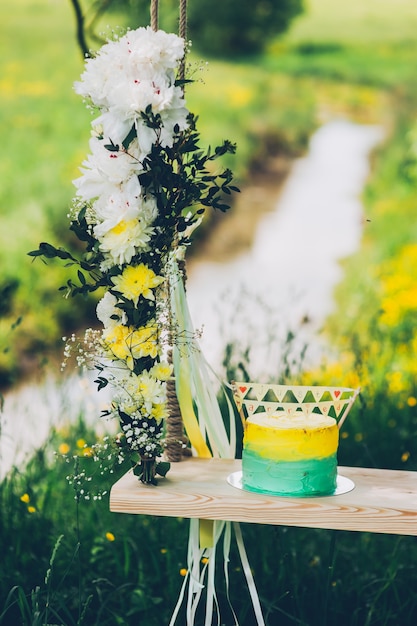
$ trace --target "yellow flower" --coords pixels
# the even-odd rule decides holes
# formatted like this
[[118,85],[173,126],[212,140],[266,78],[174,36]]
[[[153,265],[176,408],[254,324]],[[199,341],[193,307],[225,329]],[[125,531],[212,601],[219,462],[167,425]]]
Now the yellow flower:
[[167,553],[167,549],[165,548],[161,548],[160,551],[161,554],[165,554]]
[[27,509],[30,514],[31,512],[31,514],[36,512],[36,508],[33,506],[28,506]]
[[403,378],[402,372],[398,371],[393,371],[395,372],[390,372],[386,374],[387,384],[388,382],[388,389],[391,394],[397,394],[405,390],[406,386],[405,382]]
[[187,575],[188,571],[186,568],[181,568],[179,572],[181,576],[185,577]]
[[107,540],[111,542],[115,541],[115,537],[113,533],[109,532],[106,532],[105,536]]
[[417,405],[417,399],[415,397],[411,396],[407,399],[407,402],[408,406],[413,407]]
[[60,454],[65,455],[70,451],[70,446],[66,443],[61,443],[58,449]]
[[137,304],[140,296],[150,300],[155,300],[152,290],[163,282],[164,278],[155,274],[155,273],[143,263],[137,266],[127,266],[124,270],[121,275],[115,276],[111,279],[114,284],[117,291],[130,300]]
[[86,443],[85,439],[81,438],[77,440],[76,443],[77,448],[82,449],[86,446]]
[[20,498],[21,501],[27,504],[30,500],[30,497],[28,493],[24,493]]
[[165,381],[169,379],[172,374],[173,366],[168,363],[163,362],[155,364],[151,369],[149,373],[157,379],[161,381]]
[[116,358],[125,361],[129,368],[133,370],[134,364],[133,360],[149,356],[156,358],[158,351],[158,329],[156,325],[150,325],[136,330],[133,328],[122,325],[118,325],[113,328],[109,328],[103,331],[103,338],[107,347]]
[[164,419],[166,419],[168,415],[168,411],[167,407],[165,403],[161,404],[155,404],[152,406],[151,413],[152,417],[153,417],[159,422]]
[[83,456],[86,457],[91,457],[94,455],[94,451],[93,448],[89,447],[87,447],[83,449]]
[[206,564],[210,561],[209,560],[207,557],[204,557],[201,559],[201,563],[205,565]]
[[410,456],[410,452],[407,451],[402,454],[401,459],[402,462],[406,462],[409,458]]

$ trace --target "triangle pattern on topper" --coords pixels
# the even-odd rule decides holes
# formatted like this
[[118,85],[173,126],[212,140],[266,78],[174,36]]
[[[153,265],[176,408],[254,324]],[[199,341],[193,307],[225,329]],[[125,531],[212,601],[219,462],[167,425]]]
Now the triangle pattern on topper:
[[254,384],[253,386],[253,390],[257,399],[257,400],[262,401],[262,400],[266,393],[269,387],[263,384]]
[[263,403],[275,403],[280,402],[280,401],[276,394],[273,386],[270,386],[262,398]]
[[320,402],[321,399],[323,395],[323,388],[321,387],[316,388],[312,387],[311,390],[312,393],[316,402]]
[[284,397],[287,390],[287,387],[282,385],[274,385],[272,386],[271,386],[276,396],[278,402],[282,402]]
[[303,400],[304,402],[308,391],[305,387],[301,387],[297,389],[298,388],[294,387],[292,389],[294,395],[299,403],[303,403]]
[[256,401],[250,400],[245,400],[244,403],[246,409],[248,414],[248,417],[255,413],[258,408],[260,405],[260,403]]

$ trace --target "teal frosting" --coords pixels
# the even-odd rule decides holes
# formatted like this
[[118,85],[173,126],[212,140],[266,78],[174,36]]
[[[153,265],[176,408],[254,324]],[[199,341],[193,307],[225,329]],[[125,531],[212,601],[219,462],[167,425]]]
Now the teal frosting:
[[279,462],[264,458],[248,450],[244,450],[242,457],[242,483],[244,488],[251,491],[276,495],[299,496],[328,495],[334,492],[336,488],[337,472],[337,458],[336,454],[320,459],[312,459],[300,461]]

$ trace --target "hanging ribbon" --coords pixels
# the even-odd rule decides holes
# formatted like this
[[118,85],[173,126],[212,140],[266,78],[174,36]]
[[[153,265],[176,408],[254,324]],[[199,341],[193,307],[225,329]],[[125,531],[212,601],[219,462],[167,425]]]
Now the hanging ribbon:
[[[170,281],[171,312],[173,326],[179,329],[181,337],[186,337],[184,342],[177,341],[173,348],[173,360],[177,394],[186,431],[195,454],[207,458],[213,455],[222,458],[236,458],[236,428],[234,411],[224,386],[220,386],[226,399],[228,427],[228,436],[225,425],[225,419],[220,410],[216,390],[212,384],[213,373],[206,361],[196,341],[181,274],[176,259],[172,256],[167,274]],[[220,617],[215,584],[216,553],[219,540],[223,533],[223,564],[227,599],[234,620],[235,626],[239,626],[237,617],[230,600],[228,567],[232,532],[233,528],[242,565],[258,626],[265,626],[258,596],[246,552],[239,524],[223,521],[199,520],[191,519],[190,524],[188,555],[188,570],[169,626],[174,626],[188,589],[186,614],[187,618],[186,626],[193,626],[196,613],[204,588],[206,591],[205,626],[211,626],[214,612],[220,626]],[[208,558],[208,565],[200,566],[203,556]]]

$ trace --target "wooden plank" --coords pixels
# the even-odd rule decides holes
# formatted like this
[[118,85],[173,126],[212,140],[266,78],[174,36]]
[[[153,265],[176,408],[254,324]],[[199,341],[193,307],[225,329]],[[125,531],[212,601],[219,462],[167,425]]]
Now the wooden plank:
[[301,498],[279,497],[247,492],[230,485],[226,480],[229,475],[241,469],[241,460],[209,459],[193,458],[173,465],[166,478],[160,480],[158,486],[142,485],[132,473],[128,472],[112,487],[110,497],[110,510],[114,512],[164,516],[236,521],[254,523],[407,535],[417,535],[417,472],[340,467],[338,473],[354,481],[356,487],[348,493],[334,496]]

